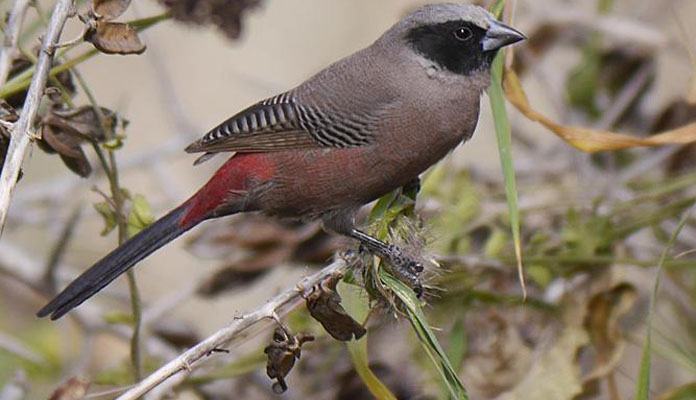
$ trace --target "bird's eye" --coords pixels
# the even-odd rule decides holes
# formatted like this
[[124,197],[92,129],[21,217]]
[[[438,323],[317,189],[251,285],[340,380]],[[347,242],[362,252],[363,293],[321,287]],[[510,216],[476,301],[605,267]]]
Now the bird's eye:
[[472,30],[466,27],[461,27],[456,29],[453,33],[456,39],[460,41],[466,41],[470,39],[473,35]]

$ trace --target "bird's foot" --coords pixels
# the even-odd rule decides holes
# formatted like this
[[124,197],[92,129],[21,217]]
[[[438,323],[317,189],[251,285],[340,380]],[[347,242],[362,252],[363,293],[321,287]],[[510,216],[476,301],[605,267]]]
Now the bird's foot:
[[401,248],[392,244],[388,244],[384,252],[384,255],[388,262],[395,268],[414,275],[419,275],[424,269],[423,265],[419,262],[406,255]]
[[366,248],[373,254],[378,256],[384,261],[390,264],[393,274],[399,279],[407,283],[420,298],[423,288],[419,276],[424,269],[423,265],[408,255],[399,247],[395,245],[385,243],[358,230],[353,229],[351,236],[359,241],[362,247]]
[[392,271],[397,278],[409,284],[419,298],[420,298],[423,292],[423,287],[420,278],[420,273],[423,272],[424,268],[422,264],[404,253],[402,249],[395,245],[389,243],[382,258],[392,266]]

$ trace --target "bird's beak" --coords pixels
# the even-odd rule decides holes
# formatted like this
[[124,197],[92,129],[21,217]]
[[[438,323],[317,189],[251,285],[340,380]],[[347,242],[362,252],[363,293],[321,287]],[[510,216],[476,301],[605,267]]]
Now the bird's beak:
[[483,51],[494,51],[506,46],[526,39],[527,37],[523,34],[515,29],[504,24],[496,20],[491,20],[490,25],[482,41]]

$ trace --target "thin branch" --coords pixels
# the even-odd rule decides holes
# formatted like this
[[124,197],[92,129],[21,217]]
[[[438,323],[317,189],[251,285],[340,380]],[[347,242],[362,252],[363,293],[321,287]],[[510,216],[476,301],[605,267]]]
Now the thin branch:
[[[117,161],[113,149],[107,149],[108,161],[101,148],[96,142],[92,142],[92,146],[100,161],[102,167],[108,179],[118,228],[118,242],[121,246],[127,239],[127,218],[124,212],[125,198],[119,182],[119,174]],[[133,329],[130,351],[135,381],[142,379],[141,331],[142,313],[141,299],[134,271],[130,270],[125,274],[127,275],[133,319]],[[87,96],[98,119],[100,128],[107,141],[114,138],[113,127],[108,126],[105,115],[99,106],[91,90],[80,73],[75,70],[75,75],[81,87]]]
[[272,319],[279,315],[284,315],[303,302],[302,295],[305,288],[310,288],[323,280],[327,277],[339,272],[343,272],[348,268],[348,264],[343,259],[338,259],[317,273],[303,279],[296,285],[274,297],[265,304],[256,310],[239,318],[235,318],[229,325],[210,336],[206,339],[163,366],[120,396],[117,400],[128,400],[137,399],[181,372],[192,371],[200,360],[211,354],[213,350],[229,344],[232,340],[244,338],[250,328],[265,320]]
[[68,17],[73,9],[73,0],[58,0],[42,44],[38,62],[36,66],[36,72],[29,88],[20,117],[11,133],[11,141],[7,152],[7,156],[0,177],[0,236],[2,233],[13,193],[26,152],[32,137],[30,132],[46,85],[54,54],[55,46],[60,39],[60,35]]
[[4,31],[4,41],[2,51],[0,54],[0,86],[4,85],[11,69],[12,64],[18,53],[18,42],[23,21],[29,4],[29,0],[16,0],[10,13],[7,25]]

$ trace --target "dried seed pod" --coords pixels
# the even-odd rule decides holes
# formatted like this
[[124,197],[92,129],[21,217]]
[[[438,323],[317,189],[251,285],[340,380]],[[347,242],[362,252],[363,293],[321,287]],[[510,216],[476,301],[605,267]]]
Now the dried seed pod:
[[126,10],[130,4],[131,0],[93,0],[92,8],[93,12],[97,18],[102,18],[106,20],[111,20],[116,18],[122,15]]
[[313,336],[301,334],[296,336],[292,335],[283,327],[279,326],[274,333],[272,342],[263,350],[268,356],[266,371],[269,378],[276,379],[277,382],[273,384],[273,391],[278,394],[285,392],[287,389],[285,378],[290,372],[294,365],[296,360],[300,358],[301,354],[301,347],[304,343],[315,340]]
[[139,36],[137,30],[128,24],[112,21],[124,13],[130,4],[130,0],[93,0],[92,9],[88,15],[81,17],[87,28],[84,33],[83,39],[88,42],[92,43],[98,50],[106,54],[119,54],[123,55],[143,53],[146,49]]
[[351,317],[341,305],[341,298],[335,289],[342,276],[339,274],[335,274],[328,277],[312,288],[310,294],[305,298],[307,307],[312,317],[322,324],[325,330],[334,338],[341,341],[349,341],[354,338],[358,341],[366,332],[365,328]]
[[[105,138],[99,119],[92,106],[83,106],[78,108],[68,110],[52,109],[41,121],[42,138],[38,143],[43,150],[49,153],[57,153],[68,167],[79,176],[86,177],[90,175],[92,169],[86,155],[80,146],[87,141],[103,142]],[[106,129],[113,129],[118,122],[116,114],[108,109],[101,107],[101,111],[105,118]]]
[[98,20],[95,22],[94,26],[86,31],[84,36],[84,40],[90,42],[100,51],[107,54],[119,54],[123,55],[134,54],[141,54],[146,50],[146,46],[141,41],[136,30],[128,24]]

